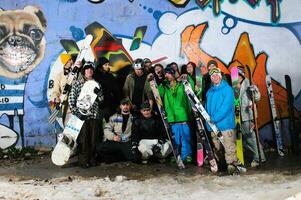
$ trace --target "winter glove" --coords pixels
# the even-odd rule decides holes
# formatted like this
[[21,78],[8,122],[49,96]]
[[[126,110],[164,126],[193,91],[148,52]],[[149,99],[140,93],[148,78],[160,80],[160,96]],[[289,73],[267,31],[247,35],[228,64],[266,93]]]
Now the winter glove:
[[94,89],[94,93],[98,96],[101,95],[101,90],[99,88],[95,87]]
[[84,121],[88,119],[88,116],[82,115],[83,114],[78,114],[77,117],[82,121]]
[[254,85],[250,85],[248,88],[249,91],[252,92],[256,92],[257,91],[257,87]]
[[159,144],[154,145],[152,149],[153,154],[157,156],[160,156],[161,154],[162,144],[158,143]]
[[133,145],[131,151],[133,162],[139,162],[141,159],[141,155],[140,151],[139,151],[137,146],[135,145],[134,147]]
[[179,78],[180,81],[185,80],[187,80],[187,74],[182,74]]
[[152,81],[154,78],[154,76],[151,72],[147,77],[148,82],[149,81]]
[[64,86],[63,94],[67,94],[71,89],[71,85],[67,84]]

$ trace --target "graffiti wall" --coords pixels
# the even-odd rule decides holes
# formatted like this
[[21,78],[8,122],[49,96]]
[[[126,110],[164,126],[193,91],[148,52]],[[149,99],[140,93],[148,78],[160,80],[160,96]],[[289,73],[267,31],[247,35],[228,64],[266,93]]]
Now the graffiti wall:
[[164,65],[172,62],[176,62],[181,65],[193,60],[199,66],[205,66],[211,60],[215,60],[224,73],[230,73],[230,69],[238,63],[250,66],[255,83],[259,86],[263,98],[258,104],[258,119],[262,142],[266,139],[271,140],[271,117],[265,79],[268,73],[272,78],[278,118],[281,120],[284,141],[287,144],[291,143],[287,125],[288,111],[287,93],[284,75],[289,75],[292,81],[292,90],[295,102],[295,116],[301,109],[301,96],[300,87],[301,71],[298,66],[301,61],[301,13],[298,9],[301,5],[299,0],[284,1],[280,0],[252,1],[220,0],[205,1],[199,0],[192,1],[178,0],[156,0],[152,1],[142,0],[131,0],[127,1],[113,0],[55,0],[51,1],[35,0],[2,0],[0,6],[0,148],[6,148],[12,145],[23,146],[53,146],[56,141],[56,134],[62,130],[57,123],[49,124],[48,119],[50,114],[49,101],[49,92],[52,88],[56,76],[64,70],[59,54],[66,53],[67,49],[63,47],[61,40],[72,40],[80,47],[84,38],[89,34],[93,35],[92,49],[88,59],[95,60],[102,56],[110,60],[111,71],[118,75],[126,73],[129,66],[134,59],[147,57]]

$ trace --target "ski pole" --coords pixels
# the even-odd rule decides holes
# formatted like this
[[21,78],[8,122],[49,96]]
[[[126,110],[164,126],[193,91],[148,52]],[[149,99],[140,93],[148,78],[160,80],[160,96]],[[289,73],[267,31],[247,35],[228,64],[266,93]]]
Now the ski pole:
[[[253,91],[251,91],[252,110],[252,114],[254,122],[255,130],[256,141],[258,149],[257,148],[258,152],[259,160],[259,164],[261,164],[262,160],[260,150],[260,144],[258,128],[256,112],[257,112],[255,100],[254,95],[255,95]],[[249,76],[250,85],[253,85],[252,77],[252,73],[250,68],[247,64],[246,66],[247,70],[248,70]]]

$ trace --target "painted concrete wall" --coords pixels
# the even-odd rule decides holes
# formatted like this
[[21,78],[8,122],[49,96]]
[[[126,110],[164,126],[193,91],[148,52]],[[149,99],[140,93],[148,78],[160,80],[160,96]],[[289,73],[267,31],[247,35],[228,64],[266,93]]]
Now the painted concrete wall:
[[[252,68],[255,82],[259,87],[263,97],[259,105],[259,124],[261,129],[262,139],[271,137],[270,129],[271,119],[265,84],[265,75],[270,74],[274,80],[273,84],[277,106],[278,117],[283,118],[283,126],[287,126],[284,119],[288,116],[284,74],[291,77],[296,110],[301,110],[300,80],[301,76],[300,64],[301,60],[301,14],[299,10],[301,4],[299,0],[282,1],[278,0],[254,1],[250,0],[244,1],[225,0],[221,1],[207,1],[145,0],[107,0],[103,1],[73,0],[54,0],[50,1],[42,0],[1,0],[0,7],[4,10],[0,11],[0,111],[1,135],[18,135],[17,145],[32,146],[54,146],[56,135],[60,130],[57,125],[48,125],[48,119],[49,113],[48,96],[52,81],[58,72],[63,69],[58,56],[64,51],[60,43],[60,39],[72,39],[79,42],[86,36],[85,28],[96,21],[108,31],[113,34],[116,40],[120,38],[125,51],[131,59],[148,57],[152,60],[162,59],[161,63],[165,65],[173,61],[183,64],[190,60],[195,62],[199,65],[206,65],[209,60],[213,59],[217,61],[220,68],[227,73],[235,60]],[[144,26],[145,34],[135,35],[136,29]],[[285,142],[289,143],[287,127],[283,128]],[[143,37],[142,44],[138,43],[132,44],[133,39]]]

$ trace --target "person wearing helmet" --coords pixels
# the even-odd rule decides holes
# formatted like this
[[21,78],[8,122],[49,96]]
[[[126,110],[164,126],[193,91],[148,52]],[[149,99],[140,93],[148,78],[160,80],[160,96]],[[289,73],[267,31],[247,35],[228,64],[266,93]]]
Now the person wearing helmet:
[[234,108],[234,92],[233,90],[226,81],[222,79],[222,73],[219,68],[213,67],[209,72],[212,84],[211,88],[207,91],[206,98],[207,98],[206,105],[206,109],[210,117],[212,122],[217,126],[222,135],[223,139],[223,145],[225,153],[222,156],[222,145],[218,139],[218,135],[211,128],[207,122],[206,124],[207,130],[211,133],[212,141],[215,147],[217,155],[221,157],[224,156],[227,164],[227,169],[229,174],[233,174],[237,169],[241,172],[247,171],[237,158],[235,126],[234,115],[235,117]]
[[76,116],[84,122],[79,134],[77,141],[78,145],[78,161],[79,165],[83,168],[87,168],[96,165],[96,145],[102,138],[102,123],[99,105],[103,102],[104,98],[102,88],[99,84],[99,89],[97,88],[94,89],[94,93],[98,95],[90,110],[90,115],[85,115],[81,114],[76,104],[82,88],[85,82],[89,80],[93,80],[94,66],[94,62],[86,62],[81,70],[82,78],[75,80],[72,84],[71,90],[69,96],[69,100],[68,100],[72,114]]
[[130,73],[127,77],[125,83],[123,87],[123,91],[124,97],[129,98],[132,104],[133,108],[133,115],[135,116],[139,115],[140,112],[139,112],[141,104],[146,100],[149,100],[151,105],[152,105],[152,95],[151,90],[149,84],[146,80],[147,76],[144,71],[144,63],[142,59],[138,58],[133,63],[134,72]]

